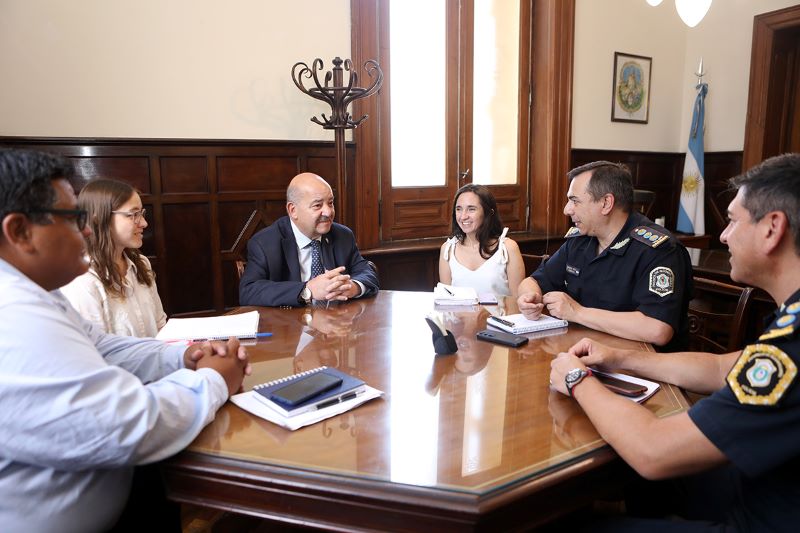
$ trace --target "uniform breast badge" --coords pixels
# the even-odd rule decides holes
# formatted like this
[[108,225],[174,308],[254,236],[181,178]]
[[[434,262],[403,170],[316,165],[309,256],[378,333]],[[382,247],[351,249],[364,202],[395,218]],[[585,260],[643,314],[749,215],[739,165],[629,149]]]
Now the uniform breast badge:
[[740,404],[759,405],[776,405],[796,377],[797,369],[793,360],[784,352],[775,346],[768,344],[761,343],[747,346],[743,351],[736,363],[727,376],[727,381]]
[[671,294],[674,290],[675,282],[675,277],[673,271],[667,267],[656,267],[649,273],[649,290],[661,297]]

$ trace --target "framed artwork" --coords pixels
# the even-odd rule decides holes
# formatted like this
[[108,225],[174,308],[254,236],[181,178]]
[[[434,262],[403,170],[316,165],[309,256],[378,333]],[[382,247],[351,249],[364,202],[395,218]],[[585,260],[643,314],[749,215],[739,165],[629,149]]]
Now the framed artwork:
[[649,115],[650,83],[651,76],[652,58],[619,52],[614,52],[614,69],[612,93],[612,100],[611,121],[618,122],[647,123]]

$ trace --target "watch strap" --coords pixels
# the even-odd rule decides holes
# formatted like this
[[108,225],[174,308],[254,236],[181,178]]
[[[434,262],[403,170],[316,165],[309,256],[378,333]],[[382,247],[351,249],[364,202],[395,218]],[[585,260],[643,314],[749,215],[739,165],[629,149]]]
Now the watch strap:
[[593,375],[592,370],[589,368],[581,369],[581,373],[579,378],[575,381],[571,383],[567,383],[567,389],[569,393],[570,397],[574,397],[573,391],[578,385],[584,381],[584,379]]

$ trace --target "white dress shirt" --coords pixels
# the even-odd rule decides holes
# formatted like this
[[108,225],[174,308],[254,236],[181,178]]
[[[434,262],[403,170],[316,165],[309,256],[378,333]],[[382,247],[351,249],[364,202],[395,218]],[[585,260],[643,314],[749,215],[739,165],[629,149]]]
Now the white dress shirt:
[[[162,306],[155,282],[150,286],[139,282],[136,277],[136,268],[133,262],[125,256],[128,267],[124,281],[124,298],[109,294],[97,275],[92,269],[61,288],[63,294],[82,317],[93,323],[107,333],[139,337],[155,337],[159,330],[165,325],[167,318]],[[143,256],[147,269],[151,270],[150,261]]]
[[193,371],[182,368],[185,346],[170,346],[158,341],[108,335],[81,318],[59,291],[47,292],[9,264],[0,259],[0,455],[0,530],[12,532],[89,532],[106,530],[114,524],[127,501],[133,465],[155,462],[177,453],[193,440],[227,398],[227,387],[221,375],[210,368]]
[[[307,246],[312,240],[299,230],[292,220],[290,220],[291,226],[298,248],[298,257],[300,268],[302,281],[307,281],[311,279],[312,248]],[[359,293],[356,297],[363,296],[365,289],[363,284],[356,280],[350,280],[359,287]],[[322,246],[321,238],[319,238],[321,244]],[[327,271],[324,264],[323,267]],[[322,253],[321,248],[319,253]]]

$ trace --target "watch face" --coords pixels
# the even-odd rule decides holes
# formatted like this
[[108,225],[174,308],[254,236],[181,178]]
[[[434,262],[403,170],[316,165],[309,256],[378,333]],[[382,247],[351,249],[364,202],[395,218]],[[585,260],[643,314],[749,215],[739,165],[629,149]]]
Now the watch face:
[[580,378],[584,372],[582,369],[575,369],[571,370],[566,374],[565,379],[567,383],[571,384],[580,379]]

